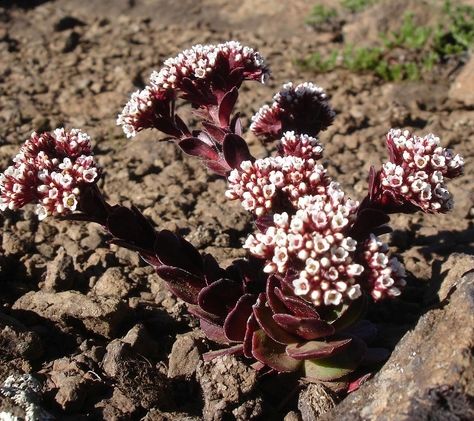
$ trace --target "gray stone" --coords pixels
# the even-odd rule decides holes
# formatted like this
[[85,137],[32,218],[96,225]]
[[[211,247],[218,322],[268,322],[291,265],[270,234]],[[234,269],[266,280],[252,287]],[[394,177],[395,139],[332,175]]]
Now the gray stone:
[[15,302],[13,306],[13,310],[24,310],[33,312],[44,318],[55,322],[66,323],[68,318],[72,318],[80,320],[89,331],[110,338],[115,336],[120,325],[129,314],[129,309],[123,302],[116,298],[112,297],[89,297],[75,291],[69,291],[56,293],[52,293],[41,291],[34,292],[33,291],[24,295]]

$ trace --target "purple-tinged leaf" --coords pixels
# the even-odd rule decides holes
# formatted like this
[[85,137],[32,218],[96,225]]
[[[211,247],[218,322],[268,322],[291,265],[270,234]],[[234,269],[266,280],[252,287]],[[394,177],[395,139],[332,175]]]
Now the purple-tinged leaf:
[[359,299],[353,301],[348,304],[343,306],[336,320],[331,323],[336,332],[339,332],[353,325],[359,321],[364,315],[367,309],[367,297],[363,294]]
[[367,349],[363,341],[356,340],[356,338],[353,338],[348,347],[348,348],[337,354],[326,358],[304,360],[304,365],[305,375],[310,378],[321,381],[331,381],[339,379],[351,373],[358,368]]
[[232,117],[229,127],[230,125],[230,131],[235,134],[239,136],[242,136],[242,125],[239,113],[237,113]]
[[310,341],[299,344],[291,344],[286,347],[287,354],[293,358],[300,360],[312,359],[316,359],[328,357],[342,351],[348,347],[352,339],[346,339],[329,342],[315,341]]
[[230,341],[243,342],[245,335],[247,326],[247,322],[252,313],[252,307],[255,302],[257,297],[251,294],[244,294],[239,300],[226,318],[224,324],[224,331],[226,336]]
[[226,134],[226,132],[221,128],[216,125],[206,121],[203,121],[202,124],[209,136],[210,136],[216,141],[219,143],[222,143]]
[[227,82],[229,86],[234,86],[238,89],[242,83],[244,79],[244,67],[239,67],[234,69],[230,72],[230,73],[227,79]]
[[299,336],[307,340],[311,340],[326,337],[332,335],[334,332],[334,328],[326,322],[316,318],[308,318],[298,317],[287,314],[274,314],[273,319],[282,327],[287,331]]
[[348,235],[358,241],[362,241],[369,237],[370,233],[373,233],[374,229],[378,228],[385,225],[390,221],[390,217],[382,211],[375,209],[367,208],[362,210],[358,213],[357,218],[354,224],[351,228],[347,235]]
[[275,293],[275,289],[280,285],[280,283],[277,277],[273,275],[270,275],[267,281],[266,296],[267,294],[267,302],[270,307],[274,313],[287,313],[287,308],[280,299]]
[[243,351],[243,346],[242,344],[238,344],[228,348],[225,348],[213,351],[210,351],[203,354],[203,360],[206,362],[210,361],[218,357],[224,356],[227,355],[242,355]]
[[208,322],[222,327],[223,323],[223,319],[220,317],[214,314],[209,313],[197,305],[188,304],[187,308],[188,308],[189,313],[192,314],[202,320],[208,321]]
[[157,256],[164,265],[178,267],[195,274],[201,275],[203,268],[202,260],[201,256],[191,243],[167,230],[162,230],[157,234],[155,245],[155,252]]
[[253,335],[252,344],[253,356],[262,363],[280,372],[292,372],[297,370],[302,366],[302,362],[293,358],[286,354],[285,350],[285,346],[272,340],[263,330],[257,330]]
[[266,306],[265,294],[261,293],[256,303],[253,307],[253,311],[256,319],[260,326],[270,338],[277,342],[281,344],[286,344],[295,343],[299,342],[299,338],[284,330],[281,326],[277,324],[273,318],[273,313],[270,307]]
[[318,313],[312,305],[297,297],[293,297],[284,295],[280,288],[276,288],[274,291],[276,296],[284,303],[290,313],[294,315],[299,317],[320,318]]
[[174,123],[171,119],[170,117],[156,117],[153,121],[153,127],[158,130],[166,134],[175,138],[179,138],[182,134],[180,130],[176,127]]
[[107,220],[107,229],[113,236],[120,240],[122,240],[149,252],[153,251],[157,235],[153,227],[143,215],[137,209],[133,207],[129,209],[123,206],[116,206],[110,210]]
[[205,286],[204,280],[184,270],[175,267],[165,266],[161,266],[156,268],[155,269],[156,273],[164,280],[168,283],[170,288],[176,296],[180,298],[184,301],[191,304],[196,304],[198,295]]
[[218,315],[220,317],[225,318],[233,308],[243,293],[242,286],[235,282],[228,279],[222,279],[202,289],[198,296],[198,302],[201,308],[210,313]]
[[216,160],[219,158],[219,154],[215,149],[199,139],[194,137],[190,137],[182,140],[177,145],[187,154],[193,156],[199,157],[206,160]]
[[252,350],[252,340],[254,332],[258,330],[259,326],[253,314],[252,313],[248,320],[246,325],[246,329],[243,346],[244,346],[243,350],[244,354],[247,358],[251,358],[253,357]]
[[228,345],[230,343],[225,336],[222,326],[213,323],[203,319],[200,319],[200,326],[207,338],[217,343],[222,344]]
[[347,393],[351,393],[355,391],[360,388],[360,386],[369,380],[373,375],[373,373],[368,373],[351,382],[350,382],[346,389]]
[[223,144],[223,151],[225,159],[227,163],[232,169],[239,168],[241,163],[244,161],[254,161],[254,157],[251,155],[247,144],[243,138],[237,135],[233,134],[227,134],[224,139]]
[[230,172],[232,168],[222,159],[218,160],[220,161],[205,161],[204,164],[209,170],[217,174],[218,175],[226,177],[229,172]]
[[178,129],[182,134],[183,136],[187,136],[190,137],[191,135],[191,133],[189,129],[183,120],[176,114],[174,116],[175,124]]
[[230,120],[230,116],[238,98],[238,89],[234,87],[224,95],[219,105],[218,115],[219,121],[222,127],[228,127]]
[[106,223],[107,216],[113,208],[105,202],[102,194],[96,184],[85,186],[80,189],[80,193],[79,204],[78,208],[88,217],[92,218],[93,221],[96,221],[102,225],[105,225]]
[[215,258],[207,253],[202,256],[203,264],[203,270],[205,277],[207,286],[225,277],[225,270],[221,268]]

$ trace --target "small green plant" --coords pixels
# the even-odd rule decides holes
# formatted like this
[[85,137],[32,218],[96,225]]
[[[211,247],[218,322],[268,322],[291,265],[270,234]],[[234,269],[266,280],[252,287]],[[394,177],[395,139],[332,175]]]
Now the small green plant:
[[348,10],[353,13],[357,13],[362,11],[374,4],[377,0],[342,0],[341,5]]
[[[379,35],[382,41],[377,45],[370,47],[356,47],[349,45],[342,48],[335,49],[326,56],[316,53],[297,62],[304,68],[318,72],[327,72],[339,67],[355,72],[372,72],[386,81],[419,80],[423,75],[432,71],[436,64],[444,61],[452,56],[462,54],[474,45],[474,7],[465,5],[452,5],[450,1],[446,1],[443,7],[445,19],[431,26],[422,26],[416,23],[414,13],[406,12],[399,30]],[[373,2],[358,0],[345,0],[341,3],[347,8],[359,6]]]
[[337,12],[334,8],[329,8],[323,5],[317,5],[313,7],[313,8],[310,14],[306,20],[306,23],[312,26],[317,26],[329,22],[333,19],[337,17]]

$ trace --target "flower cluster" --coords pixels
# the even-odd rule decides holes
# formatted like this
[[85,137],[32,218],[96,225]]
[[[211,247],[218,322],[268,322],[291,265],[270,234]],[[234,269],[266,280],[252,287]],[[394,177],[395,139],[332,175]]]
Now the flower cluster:
[[282,136],[285,131],[293,131],[298,134],[306,134],[315,137],[319,132],[324,130],[333,122],[335,115],[327,100],[327,96],[322,88],[311,83],[307,82],[295,86],[290,81],[273,97],[274,101],[271,106],[265,105],[252,117],[251,131],[257,135],[262,137],[266,140],[274,140]]
[[426,212],[445,212],[451,209],[453,205],[453,200],[445,185],[445,179],[454,178],[462,173],[464,163],[461,155],[454,155],[452,151],[440,146],[440,139],[432,134],[421,137],[410,134],[408,130],[392,129],[387,136],[387,147],[389,151],[391,160],[383,165],[380,175],[380,201],[384,196],[390,198],[397,204],[409,203]]
[[269,75],[269,71],[262,56],[251,48],[234,41],[213,45],[196,45],[182,52],[175,57],[166,59],[163,68],[159,71],[154,71],[150,78],[152,85],[158,88],[186,90],[184,79],[193,81],[200,85],[209,85],[216,74],[224,73],[223,76],[227,76],[237,69],[242,73],[242,79],[266,81]]
[[81,185],[97,182],[99,171],[92,155],[90,137],[82,131],[75,129],[68,132],[61,128],[56,130],[52,133],[33,134],[24,144],[13,160],[13,164],[0,175],[0,209],[18,209],[29,203],[37,203],[36,212],[40,221],[49,215],[64,215],[76,210]]
[[297,134],[293,131],[286,131],[283,135],[278,146],[279,154],[286,156],[292,156],[299,157],[303,159],[312,159],[317,160],[321,158],[323,153],[323,148],[317,139],[305,134]]
[[243,161],[238,169],[232,170],[228,178],[229,184],[226,195],[230,200],[240,199],[243,207],[247,210],[254,212],[257,216],[261,216],[278,207],[277,199],[282,206],[288,201],[296,207],[300,197],[307,195],[325,195],[330,182],[322,165],[317,164],[313,158],[305,159],[295,156],[278,156],[259,159],[254,162],[248,161]]
[[254,255],[264,259],[268,262],[264,269],[265,272],[285,274],[291,269],[301,268],[293,281],[294,290],[296,295],[305,297],[316,305],[338,305],[344,302],[357,299],[361,294],[360,286],[356,283],[356,279],[363,271],[363,267],[354,261],[358,241],[345,234],[348,228],[354,222],[359,203],[346,198],[337,183],[332,182],[327,189],[327,194],[323,195],[301,197],[298,204],[298,209],[293,216],[286,213],[273,215],[273,225],[264,232],[249,236],[244,246]]
[[125,134],[129,138],[134,137],[140,131],[144,129],[155,127],[160,119],[165,118],[171,118],[170,104],[173,96],[168,91],[153,88],[148,86],[142,90],[139,90],[133,93],[129,101],[117,118],[117,125],[121,125]]
[[139,131],[149,128],[155,128],[167,134],[177,138],[187,134],[187,130],[183,130],[183,124],[174,113],[174,102],[177,97],[187,100],[196,107],[200,107],[213,117],[218,119],[220,111],[220,106],[226,95],[234,89],[239,87],[244,80],[255,80],[265,82],[270,73],[262,56],[251,48],[234,41],[214,45],[196,45],[172,58],[166,60],[161,70],[152,72],[149,84],[143,90],[134,92],[117,119],[117,125],[121,125],[127,137],[134,137]]
[[388,246],[384,243],[375,235],[371,234],[369,239],[364,244],[363,256],[366,263],[368,276],[368,288],[373,298],[377,300],[389,297],[395,297],[401,295],[401,289],[406,285],[405,276],[405,271],[403,266],[396,257],[389,258],[387,255],[388,250]]

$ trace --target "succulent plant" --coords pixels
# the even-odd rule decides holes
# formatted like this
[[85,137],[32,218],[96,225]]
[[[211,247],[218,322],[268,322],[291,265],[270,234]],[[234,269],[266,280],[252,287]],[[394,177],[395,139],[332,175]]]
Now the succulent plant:
[[[230,200],[238,200],[255,218],[255,232],[249,235],[244,245],[250,255],[223,269],[210,254],[202,254],[189,242],[173,232],[155,229],[138,208],[108,204],[97,185],[102,172],[94,160],[89,136],[79,130],[56,129],[53,133],[33,134],[24,144],[10,166],[0,177],[0,210],[16,210],[30,203],[36,203],[40,220],[50,215],[98,223],[108,231],[113,243],[137,251],[166,283],[174,294],[187,303],[189,312],[199,318],[202,331],[220,347],[206,354],[207,359],[226,354],[242,355],[255,361],[254,366],[281,372],[297,372],[314,381],[330,382],[348,391],[356,389],[373,364],[379,363],[387,357],[389,351],[370,346],[377,328],[363,317],[370,302],[399,296],[405,284],[405,271],[397,258],[389,256],[388,247],[379,236],[389,232],[389,213],[421,211],[433,213],[449,211],[453,201],[444,182],[459,175],[463,168],[463,158],[441,147],[439,138],[433,135],[419,137],[398,129],[391,129],[386,137],[390,160],[379,169],[371,168],[367,195],[361,203],[349,198],[318,161],[324,150],[317,136],[331,124],[335,116],[323,89],[311,83],[287,84],[274,96],[272,105],[263,106],[252,119],[251,130],[265,142],[276,142],[277,155],[258,159],[252,156],[244,139],[239,115],[233,113],[241,84],[246,80],[265,82],[270,73],[260,54],[233,41],[216,45],[197,45],[166,61],[162,69],[152,74],[149,85],[133,94],[116,121],[130,138],[145,129],[156,129],[162,132],[188,155],[198,157],[211,172],[226,177],[228,184],[226,195]],[[180,98],[190,102],[202,125],[192,131],[175,111],[175,101]]]

